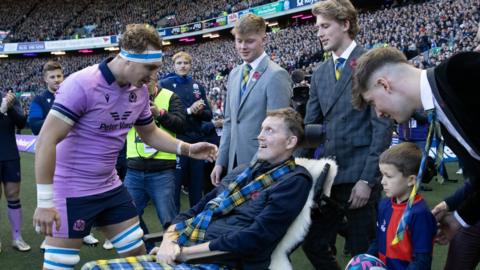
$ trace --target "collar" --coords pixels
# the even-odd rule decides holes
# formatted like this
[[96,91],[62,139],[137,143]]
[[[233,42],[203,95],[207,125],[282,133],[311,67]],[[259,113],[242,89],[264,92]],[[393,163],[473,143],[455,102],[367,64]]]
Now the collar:
[[113,60],[113,57],[110,57],[106,59],[99,64],[99,68],[104,78],[109,85],[111,85],[116,80],[113,74],[109,68],[107,64],[112,60]]
[[421,100],[422,106],[425,111],[429,110],[434,109],[434,100],[432,90],[427,77],[427,72],[426,70],[422,70],[420,80],[420,84]]
[[350,56],[350,55],[353,51],[357,45],[358,44],[354,41],[356,40],[352,40],[352,41],[345,51],[339,56],[332,52],[332,57],[334,62],[334,64],[336,60],[341,57],[342,59],[343,57],[346,61]]
[[[249,63],[252,69],[251,69],[252,71],[255,70],[263,59],[264,57],[268,57],[267,56],[266,52],[263,52],[258,58],[253,61],[254,62]],[[244,64],[249,64],[245,62],[244,62]]]

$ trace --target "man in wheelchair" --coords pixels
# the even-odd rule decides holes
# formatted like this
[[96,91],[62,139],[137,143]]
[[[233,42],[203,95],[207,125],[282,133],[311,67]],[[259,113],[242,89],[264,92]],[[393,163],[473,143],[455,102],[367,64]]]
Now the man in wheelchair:
[[123,259],[103,260],[88,263],[81,269],[229,269],[235,267],[235,262],[226,259],[214,264],[200,264],[192,265],[184,262],[186,257],[211,251],[226,251],[241,256],[244,269],[268,269],[270,264],[270,256],[292,223],[302,210],[308,198],[312,185],[312,178],[304,167],[296,165],[292,153],[304,138],[304,132],[301,115],[289,107],[269,112],[263,123],[258,139],[258,147],[257,158],[249,164],[238,167],[225,176],[219,186],[209,193],[194,207],[176,217],[164,234],[162,244],[150,253],[156,256],[143,256]]

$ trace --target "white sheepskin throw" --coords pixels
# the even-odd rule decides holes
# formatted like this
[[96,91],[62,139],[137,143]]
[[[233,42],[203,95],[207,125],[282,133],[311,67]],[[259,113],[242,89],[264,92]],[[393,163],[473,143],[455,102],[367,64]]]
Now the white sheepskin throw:
[[286,234],[277,246],[271,256],[271,261],[269,269],[274,270],[289,270],[293,269],[288,257],[293,248],[295,248],[304,238],[308,232],[311,222],[311,218],[310,214],[312,205],[313,205],[314,189],[317,179],[320,175],[326,163],[330,163],[330,168],[327,177],[323,187],[323,192],[326,196],[330,196],[330,191],[335,177],[337,173],[338,167],[335,161],[331,159],[323,159],[317,160],[301,158],[296,158],[295,160],[296,164],[303,166],[309,171],[313,179],[313,183],[306,203],[301,212],[288,229]]

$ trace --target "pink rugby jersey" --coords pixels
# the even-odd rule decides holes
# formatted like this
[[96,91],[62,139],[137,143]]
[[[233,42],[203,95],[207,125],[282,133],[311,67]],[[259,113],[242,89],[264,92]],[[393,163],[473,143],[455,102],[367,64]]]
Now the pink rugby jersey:
[[72,125],[72,129],[65,138],[56,147],[56,162],[54,178],[55,197],[79,197],[102,193],[114,189],[122,184],[115,169],[117,157],[124,144],[127,133],[134,125],[147,125],[153,121],[152,115],[149,108],[149,97],[146,85],[140,88],[129,85],[120,88],[107,65],[109,59],[101,63],[88,67],[69,76],[62,84],[56,94],[55,102],[50,113]]

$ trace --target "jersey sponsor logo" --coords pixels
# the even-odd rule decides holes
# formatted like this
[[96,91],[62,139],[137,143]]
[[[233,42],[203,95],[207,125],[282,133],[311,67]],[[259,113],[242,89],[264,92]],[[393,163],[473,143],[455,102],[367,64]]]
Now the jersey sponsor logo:
[[134,122],[123,122],[131,115],[132,111],[126,111],[121,115],[117,112],[110,112],[110,114],[112,118],[115,122],[120,121],[122,122],[118,123],[101,123],[99,129],[100,129],[106,132],[109,131],[113,131],[119,129],[130,129],[134,126]]

